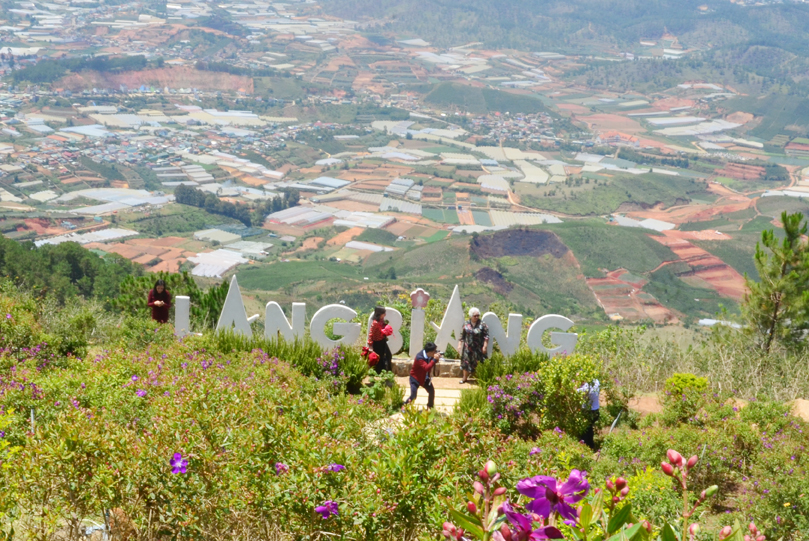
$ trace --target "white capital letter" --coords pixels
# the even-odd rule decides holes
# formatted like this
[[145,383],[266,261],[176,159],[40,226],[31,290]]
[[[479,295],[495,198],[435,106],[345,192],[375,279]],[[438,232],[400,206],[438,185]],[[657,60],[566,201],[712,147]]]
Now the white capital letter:
[[[386,318],[394,333],[388,338],[388,346],[392,354],[396,354],[401,350],[403,343],[403,338],[400,333],[403,317],[401,313],[394,308],[389,307],[385,307],[386,313]],[[369,317],[368,324],[369,332],[372,321],[373,313]]]
[[489,333],[488,350],[488,355],[491,356],[493,349],[494,342],[497,342],[504,356],[509,357],[513,355],[518,351],[521,335],[521,329],[523,316],[519,314],[509,314],[507,329],[507,333],[503,331],[501,323],[497,315],[492,312],[488,312],[482,316],[482,322],[488,326]]
[[292,322],[291,324],[284,314],[282,309],[278,303],[274,302],[268,302],[265,309],[265,337],[269,339],[276,339],[279,333],[287,341],[293,341],[304,336],[305,332],[306,303],[292,303]]
[[[464,323],[464,319],[463,306],[460,297],[459,288],[456,284],[446,310],[440,326],[431,321],[432,327],[437,331],[437,335],[435,343],[440,351],[445,351],[447,346],[451,344],[455,346],[460,339]],[[455,344],[451,343],[454,334]]]
[[558,328],[566,331],[574,324],[572,320],[559,315],[545,315],[536,320],[529,329],[527,336],[526,342],[531,351],[547,353],[551,357],[561,353],[567,355],[573,353],[577,340],[578,335],[574,333],[565,333],[551,332],[551,342],[559,347],[548,349],[542,343],[543,333],[552,328]]
[[217,332],[225,329],[229,329],[233,328],[234,332],[248,337],[252,336],[252,331],[246,313],[236,276],[234,275],[232,278],[228,293],[216,328]]
[[325,333],[326,324],[333,319],[338,319],[351,320],[357,317],[357,313],[346,306],[338,304],[331,304],[323,307],[317,311],[311,319],[310,328],[310,334],[313,340],[325,349],[333,348],[341,344],[351,345],[357,341],[361,332],[361,325],[357,323],[335,323],[333,327],[333,332],[343,337],[337,340],[331,340]]
[[190,327],[190,297],[186,296],[177,296],[175,299],[175,335],[179,337],[183,337],[191,334]]
[[420,308],[413,308],[411,314],[410,337],[409,352],[411,359],[420,352],[423,347],[424,339],[424,326],[426,318],[426,314],[424,310]]

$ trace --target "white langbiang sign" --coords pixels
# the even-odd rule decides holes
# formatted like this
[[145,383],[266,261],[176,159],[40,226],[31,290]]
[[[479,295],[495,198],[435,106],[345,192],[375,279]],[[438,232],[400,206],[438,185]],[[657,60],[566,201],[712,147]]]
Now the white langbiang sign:
[[[350,322],[358,316],[356,311],[342,304],[332,304],[320,308],[311,318],[309,332],[312,339],[324,349],[329,349],[342,344],[351,345],[357,344],[362,332],[362,325]],[[546,315],[537,319],[531,324],[526,337],[526,344],[533,352],[544,352],[551,356],[573,353],[577,342],[578,334],[565,332],[573,326],[573,321],[561,315]],[[291,321],[286,316],[278,302],[267,302],[265,309],[264,336],[271,339],[280,336],[287,340],[302,339],[305,334],[306,303],[292,303]],[[489,331],[488,353],[491,354],[495,342],[506,357],[517,353],[520,345],[523,316],[519,314],[509,314],[505,330],[498,316],[491,311],[481,316]],[[237,279],[233,276],[225,302],[216,327],[217,331],[228,330],[247,336],[252,336],[251,322],[257,320],[260,315],[247,316]],[[465,319],[459,289],[456,284],[440,325],[430,322],[437,334],[435,342],[442,352],[450,345],[456,345],[460,338]],[[418,288],[411,296],[413,300],[413,309],[411,313],[409,353],[413,357],[423,348],[426,317],[425,308],[430,295]],[[178,296],[175,302],[175,331],[178,336],[190,335],[190,297]],[[394,332],[387,342],[393,354],[398,353],[404,345],[400,330],[404,321],[401,312],[391,307],[385,307],[387,319]],[[339,339],[331,339],[326,334],[327,323],[332,320],[343,320],[333,324],[333,333]],[[556,329],[563,332],[550,332],[550,342],[556,347],[548,348],[543,343],[544,333]]]

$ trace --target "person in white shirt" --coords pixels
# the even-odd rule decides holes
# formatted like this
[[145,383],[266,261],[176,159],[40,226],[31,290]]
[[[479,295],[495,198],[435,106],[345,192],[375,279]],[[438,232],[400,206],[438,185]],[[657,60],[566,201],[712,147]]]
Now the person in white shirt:
[[598,379],[595,379],[591,382],[586,382],[576,391],[587,393],[588,398],[583,407],[587,409],[588,425],[582,437],[582,441],[592,449],[596,448],[595,447],[594,437],[595,433],[595,427],[600,415],[600,383]]

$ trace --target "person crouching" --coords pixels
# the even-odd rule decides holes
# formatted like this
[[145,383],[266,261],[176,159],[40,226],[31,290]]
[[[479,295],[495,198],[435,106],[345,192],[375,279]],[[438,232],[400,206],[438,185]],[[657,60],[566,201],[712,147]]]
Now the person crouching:
[[419,387],[425,388],[428,393],[428,400],[427,407],[431,409],[434,408],[435,390],[431,381],[430,372],[440,358],[440,352],[434,343],[428,342],[422,351],[417,354],[412,365],[409,379],[411,391],[410,397],[405,402],[405,406],[416,399]]

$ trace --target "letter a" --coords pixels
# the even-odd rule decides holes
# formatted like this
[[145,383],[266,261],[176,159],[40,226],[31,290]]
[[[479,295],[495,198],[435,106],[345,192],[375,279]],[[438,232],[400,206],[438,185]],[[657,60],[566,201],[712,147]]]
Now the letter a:
[[431,322],[432,327],[437,331],[437,335],[435,343],[440,351],[445,351],[447,346],[451,344],[451,340],[454,334],[455,345],[460,338],[464,323],[463,307],[460,296],[458,285],[455,285],[451,298],[447,306],[441,325],[439,326]]
[[246,313],[236,276],[234,275],[232,278],[227,296],[216,328],[217,332],[232,328],[235,333],[248,337],[252,336],[252,331]]

